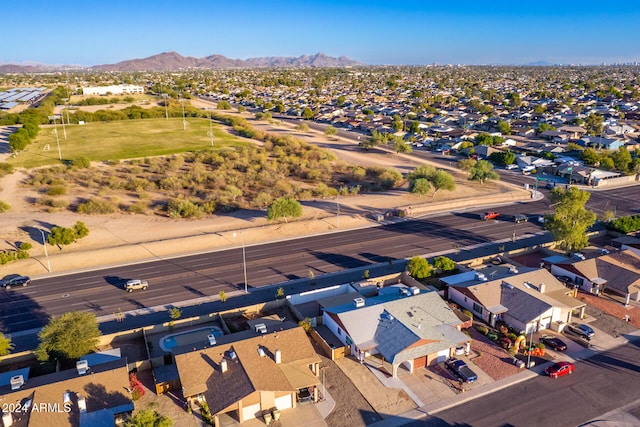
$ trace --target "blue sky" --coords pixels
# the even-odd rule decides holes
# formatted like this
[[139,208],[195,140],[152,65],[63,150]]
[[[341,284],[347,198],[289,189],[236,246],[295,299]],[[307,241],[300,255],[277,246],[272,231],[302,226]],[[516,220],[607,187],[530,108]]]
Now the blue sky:
[[524,64],[537,61],[568,64],[591,64],[640,61],[640,0],[620,0],[612,2],[586,0],[490,1],[376,1],[299,0],[295,1],[213,0],[91,1],[61,0],[9,1],[2,5],[3,41],[0,51],[0,63],[26,63],[93,65],[106,64],[172,51],[188,56],[202,57],[215,54],[242,59],[264,56],[297,56],[322,52],[330,56],[345,56],[367,64]]

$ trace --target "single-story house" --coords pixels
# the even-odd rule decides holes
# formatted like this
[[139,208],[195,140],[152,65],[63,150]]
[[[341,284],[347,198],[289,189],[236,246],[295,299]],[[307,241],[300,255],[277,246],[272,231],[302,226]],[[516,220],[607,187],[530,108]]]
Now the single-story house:
[[581,138],[578,142],[579,145],[590,147],[598,147],[603,149],[608,150],[616,151],[625,144],[623,140],[611,138],[595,137],[586,136]]
[[597,295],[603,290],[617,294],[626,298],[626,305],[631,300],[640,301],[640,255],[631,249],[627,249],[583,261],[560,263],[552,265],[551,272],[556,275],[566,276],[572,279],[581,289]]
[[567,288],[546,269],[525,269],[521,272],[513,267],[490,266],[480,270],[462,273],[442,279],[448,286],[448,298],[452,301],[472,312],[477,317],[494,326],[498,320],[502,320],[512,327],[527,333],[550,328],[553,322],[570,322],[574,312],[580,310],[580,315],[584,314],[584,303],[572,297],[572,290]]
[[468,345],[470,338],[460,331],[463,321],[459,319],[448,304],[434,291],[423,293],[398,293],[394,295],[389,294],[378,297],[356,299],[350,304],[324,309],[323,322],[344,345],[350,346],[352,355],[362,360],[367,356],[379,354],[391,364],[392,376],[396,378],[399,366],[404,365],[411,373],[415,369],[440,362],[451,356],[455,348],[462,345]]
[[0,394],[5,405],[29,409],[23,411],[3,412],[2,425],[43,427],[92,426],[118,426],[135,409],[129,390],[130,386],[128,369],[126,359],[119,358],[101,364],[94,358],[77,361],[77,368],[35,377],[29,377],[29,368],[0,374]]
[[246,420],[260,417],[267,411],[295,408],[300,396],[309,397],[318,400],[317,387],[320,383],[319,376],[321,359],[314,350],[304,329],[293,324],[287,329],[274,328],[271,324],[257,324],[255,330],[238,332],[219,338],[219,343],[199,348],[174,349],[175,359],[184,396],[189,403],[194,400],[206,401],[218,427],[220,414],[230,413],[241,423]]

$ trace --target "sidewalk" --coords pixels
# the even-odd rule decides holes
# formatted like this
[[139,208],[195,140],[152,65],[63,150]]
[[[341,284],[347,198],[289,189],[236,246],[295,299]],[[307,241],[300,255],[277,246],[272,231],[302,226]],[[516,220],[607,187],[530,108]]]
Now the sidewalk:
[[[480,387],[474,388],[464,394],[460,394],[425,405],[397,416],[391,417],[371,425],[377,427],[395,427],[404,425],[412,421],[421,419],[464,403],[484,396],[538,376],[542,374],[544,370],[551,362],[547,362],[522,371],[517,374]],[[588,348],[583,348],[565,353],[565,359],[574,362],[586,359],[600,352],[623,345],[631,341],[640,340],[640,329],[632,333],[615,338],[608,335],[601,337]]]

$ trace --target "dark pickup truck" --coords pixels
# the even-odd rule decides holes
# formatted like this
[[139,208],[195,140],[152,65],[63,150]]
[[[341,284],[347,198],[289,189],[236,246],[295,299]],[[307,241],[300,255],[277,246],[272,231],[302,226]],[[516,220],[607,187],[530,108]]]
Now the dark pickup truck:
[[477,380],[477,376],[468,366],[465,362],[456,358],[452,358],[445,361],[445,367],[453,373],[459,381],[466,383],[470,383]]

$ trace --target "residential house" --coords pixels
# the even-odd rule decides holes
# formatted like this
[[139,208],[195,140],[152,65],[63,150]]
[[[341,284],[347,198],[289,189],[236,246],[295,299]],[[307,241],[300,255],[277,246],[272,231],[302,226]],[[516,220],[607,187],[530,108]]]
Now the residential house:
[[570,322],[574,312],[579,311],[582,316],[585,304],[571,296],[572,290],[567,288],[546,269],[523,269],[522,273],[516,267],[489,266],[480,270],[466,272],[444,278],[442,282],[448,285],[448,298],[492,326],[499,320],[506,322],[509,326],[527,333],[552,327],[554,323]]
[[296,407],[299,396],[310,397],[317,401],[317,388],[319,381],[320,358],[314,350],[304,329],[290,322],[280,322],[281,327],[274,327],[272,323],[257,323],[254,330],[235,333],[219,338],[215,344],[193,348],[189,346],[179,349],[174,349],[175,358],[184,397],[190,402],[195,400],[207,402],[210,412],[214,417],[215,425],[219,426],[221,414],[229,413],[241,423],[247,420],[259,417],[266,411],[287,409]]
[[570,277],[580,289],[597,295],[604,290],[625,298],[625,304],[629,304],[630,300],[640,301],[640,255],[631,249],[627,249],[600,256],[582,261],[574,262],[569,261],[552,265],[551,270],[553,274]]
[[411,373],[415,369],[440,362],[451,356],[455,347],[469,343],[469,338],[460,331],[462,322],[436,292],[416,293],[417,289],[412,292],[406,290],[371,298],[357,298],[350,304],[324,309],[323,322],[343,344],[351,347],[351,354],[361,360],[368,356],[379,355],[391,365],[391,375],[396,378],[399,366],[405,366]]
[[499,149],[486,145],[479,145],[474,147],[475,153],[476,154],[477,154],[479,158],[484,159],[488,159],[491,154],[496,153],[502,152],[504,150]]
[[598,137],[589,137],[588,136],[581,138],[577,143],[583,146],[597,148],[614,151],[617,150],[624,145],[624,141],[619,139],[608,138]]
[[622,250],[630,250],[640,256],[640,237],[636,237],[628,235],[624,235],[619,237],[612,240],[612,244],[616,247],[620,248]]
[[575,140],[579,139],[585,135],[587,134],[587,130],[580,126],[566,125],[559,127],[558,131],[566,133],[568,133],[571,140]]
[[[27,368],[16,371],[0,374],[0,395],[4,406],[2,421],[4,426],[60,427],[65,426],[110,426],[121,425],[122,421],[133,411],[134,407],[129,390],[130,384],[126,358],[111,358],[109,362],[101,363],[82,360],[77,363],[77,368],[31,378]],[[4,410],[12,405],[19,405],[27,410],[9,412]]]

